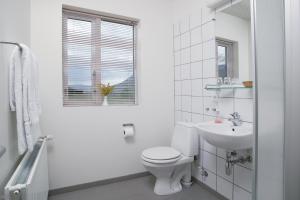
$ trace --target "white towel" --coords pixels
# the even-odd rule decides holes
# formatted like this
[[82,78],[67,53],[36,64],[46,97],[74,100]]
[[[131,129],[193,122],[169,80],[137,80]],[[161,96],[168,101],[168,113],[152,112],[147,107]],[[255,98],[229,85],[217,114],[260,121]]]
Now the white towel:
[[10,64],[9,79],[10,77],[9,85],[10,103],[10,107],[12,111],[16,111],[17,130],[18,138],[18,148],[19,154],[23,154],[26,150],[27,149],[27,145],[24,127],[23,112],[22,113],[23,106],[22,83],[22,70],[21,53],[19,49],[20,48],[15,48],[13,51],[11,58]]
[[39,87],[38,78],[38,65],[36,59],[34,55],[29,48],[25,45],[21,44],[22,51],[21,53],[19,48],[16,48],[13,53],[10,68],[10,105],[12,111],[16,111],[17,115],[17,123],[19,150],[20,155],[27,150],[32,151],[35,143],[38,138],[41,134],[39,127],[39,116],[41,113],[41,108],[39,98],[38,85]]

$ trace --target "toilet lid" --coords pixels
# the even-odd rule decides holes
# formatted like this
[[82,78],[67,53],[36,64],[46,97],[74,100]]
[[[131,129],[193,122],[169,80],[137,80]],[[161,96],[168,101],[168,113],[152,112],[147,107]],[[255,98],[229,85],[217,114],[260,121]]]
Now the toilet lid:
[[174,159],[180,157],[181,153],[175,149],[170,147],[153,147],[155,148],[150,148],[143,151],[142,155],[146,158],[153,160],[167,160]]

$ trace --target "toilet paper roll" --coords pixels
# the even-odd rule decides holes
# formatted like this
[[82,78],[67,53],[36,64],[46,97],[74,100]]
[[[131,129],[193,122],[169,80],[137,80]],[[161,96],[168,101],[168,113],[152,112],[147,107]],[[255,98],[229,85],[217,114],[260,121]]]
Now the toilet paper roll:
[[135,136],[134,135],[134,126],[132,125],[123,125],[123,134],[124,138],[127,138]]

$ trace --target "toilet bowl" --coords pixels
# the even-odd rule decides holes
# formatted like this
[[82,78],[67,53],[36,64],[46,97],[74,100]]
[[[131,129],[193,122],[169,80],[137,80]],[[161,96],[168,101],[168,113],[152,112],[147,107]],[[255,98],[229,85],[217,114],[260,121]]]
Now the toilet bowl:
[[168,195],[176,193],[182,191],[182,184],[187,187],[192,184],[191,179],[191,164],[194,160],[194,156],[198,154],[198,137],[197,132],[192,123],[178,122],[175,127],[172,139],[172,143],[170,147],[166,146],[162,146],[150,148],[143,151],[141,156],[142,162],[146,169],[157,178],[154,187],[154,192],[158,195]]

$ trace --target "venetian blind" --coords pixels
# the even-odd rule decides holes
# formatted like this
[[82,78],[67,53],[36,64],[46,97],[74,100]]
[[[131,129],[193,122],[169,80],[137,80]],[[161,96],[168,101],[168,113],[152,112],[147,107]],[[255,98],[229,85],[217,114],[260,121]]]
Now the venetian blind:
[[[136,103],[136,75],[135,71],[136,67],[136,51],[135,26],[136,22],[132,21],[104,16],[73,11],[63,10],[63,68],[64,88],[63,86],[64,106],[102,105],[104,100],[107,99],[108,105],[131,105]],[[112,86],[112,91],[106,98],[101,91],[100,86]]]

